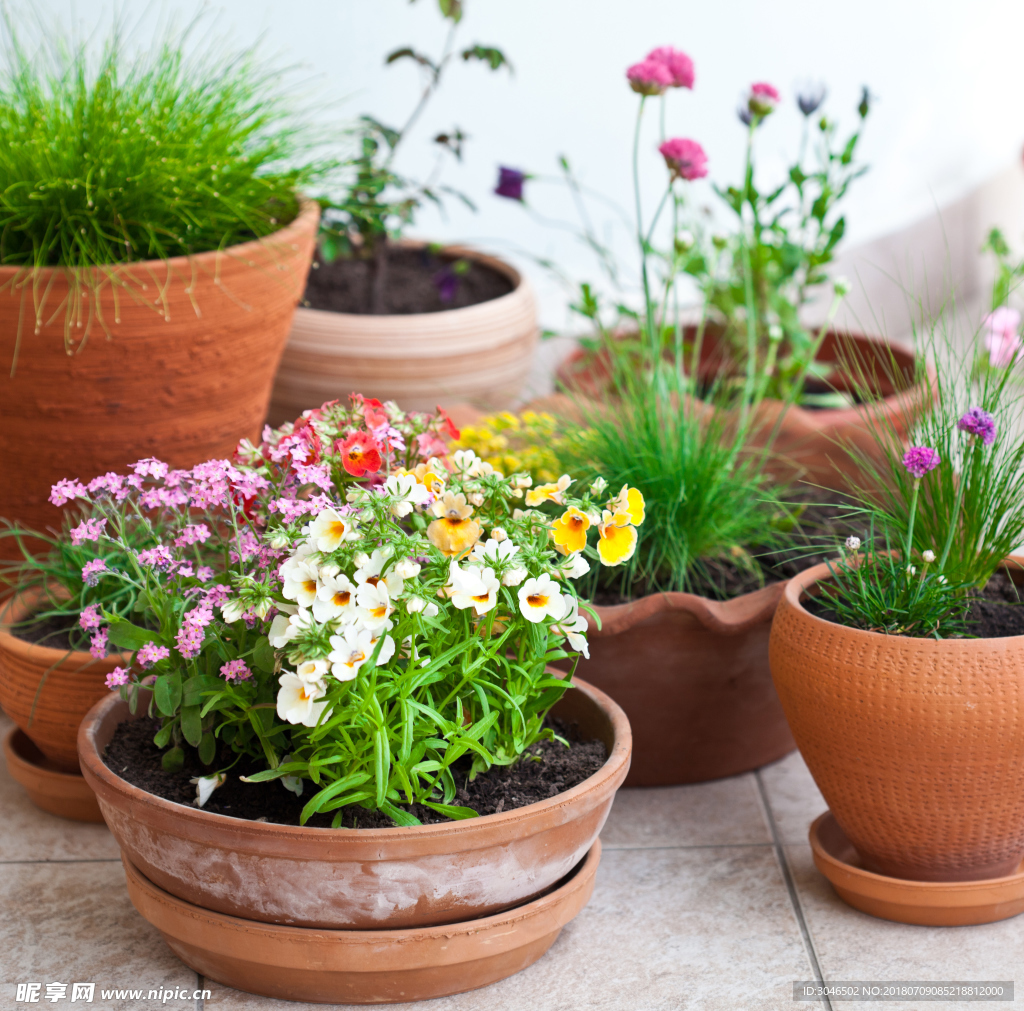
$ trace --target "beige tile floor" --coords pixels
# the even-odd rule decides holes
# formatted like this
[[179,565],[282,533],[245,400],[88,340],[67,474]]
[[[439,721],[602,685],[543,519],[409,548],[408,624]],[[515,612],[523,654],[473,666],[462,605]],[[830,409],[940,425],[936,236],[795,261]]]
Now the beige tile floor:
[[[875,919],[846,907],[814,867],[806,840],[807,826],[825,806],[798,753],[755,773],[702,785],[620,791],[603,834],[604,853],[592,901],[564,931],[546,956],[519,975],[479,991],[435,1001],[425,1006],[441,1011],[625,1011],[773,1009],[812,1006],[792,1003],[793,980],[1014,980],[1024,986],[1024,916],[989,926],[944,929],[904,926]],[[104,827],[80,825],[37,811],[0,767],[0,1011],[29,1007],[16,1002],[17,982],[43,983],[41,1007],[93,1007],[107,1011],[136,1011],[158,1007],[179,1011],[280,1011],[317,1006],[265,999],[199,979],[170,953],[154,929],[135,912],[127,896],[116,846]],[[51,983],[96,982],[93,1004],[69,1001],[45,1002],[45,985]],[[100,995],[104,989],[189,990],[188,998],[158,1002]],[[933,1008],[936,1004],[872,1003],[879,1009]],[[193,1000],[192,991],[206,986],[212,994],[204,1000]],[[10,724],[0,715],[0,733]]]

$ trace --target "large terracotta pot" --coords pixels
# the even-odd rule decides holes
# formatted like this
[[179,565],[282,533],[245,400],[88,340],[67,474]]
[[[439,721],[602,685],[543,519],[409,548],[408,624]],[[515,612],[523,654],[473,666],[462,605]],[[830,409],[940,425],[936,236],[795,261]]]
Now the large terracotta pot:
[[304,409],[357,392],[383,400],[395,400],[403,409],[433,411],[439,403],[473,402],[491,409],[507,407],[517,395],[527,376],[538,335],[535,301],[530,285],[514,268],[500,260],[462,247],[447,247],[442,255],[470,259],[508,276],[515,288],[507,294],[473,306],[427,313],[398,315],[358,315],[299,307],[275,382],[268,421],[275,425],[298,417]]
[[[796,405],[785,408],[781,401],[765,400],[759,405],[749,440],[752,447],[760,448],[772,437],[773,460],[769,468],[776,477],[786,480],[800,478],[812,484],[839,489],[865,477],[855,458],[845,447],[852,447],[882,465],[880,450],[871,430],[874,425],[891,425],[901,436],[906,434],[907,423],[933,401],[934,389],[926,382],[914,382],[915,363],[914,354],[879,338],[830,331],[826,335],[816,361],[834,365],[828,388],[842,392],[855,390],[857,375],[867,380],[881,399],[862,406],[839,409],[808,409]],[[606,386],[609,375],[607,352],[592,353],[581,349],[573,353],[558,370],[557,377],[566,388],[584,396],[596,396]],[[721,366],[722,354],[719,334],[709,326],[702,347],[702,371],[713,376]],[[686,342],[694,341],[696,327],[686,327]]]
[[801,604],[801,595],[830,574],[826,564],[809,569],[787,583],[772,629],[769,653],[774,680],[797,744],[839,827],[860,854],[867,869],[893,877],[927,881],[966,881],[1000,877],[1014,871],[1024,857],[1024,637],[940,640],[891,636],[844,627],[811,615]]
[[742,773],[777,760],[796,748],[771,680],[767,648],[773,614],[784,584],[778,582],[723,603],[688,593],[657,593],[620,606],[595,607],[601,626],[588,616],[590,660],[580,659],[576,673],[615,699],[626,713],[634,734],[633,755],[625,786],[657,786],[700,782]]
[[111,694],[105,685],[105,677],[118,665],[126,665],[129,658],[116,654],[97,660],[87,652],[66,650],[34,645],[11,634],[8,626],[26,619],[33,611],[39,595],[11,597],[0,609],[0,705],[58,771],[79,773],[77,742],[79,724],[95,703]]
[[[86,480],[150,454],[181,468],[211,457],[229,456],[240,438],[257,436],[266,412],[271,385],[311,261],[319,215],[318,205],[309,202],[292,224],[267,238],[212,252],[114,268],[117,276],[136,280],[127,288],[104,284],[98,302],[110,339],[94,317],[95,308],[86,301],[87,326],[72,329],[74,354],[65,353],[63,301],[69,293],[64,270],[50,267],[28,275],[10,267],[0,268],[0,471],[0,516],[33,527],[60,526],[60,511],[46,503],[53,483],[64,477]],[[49,290],[37,332],[33,332],[33,297]],[[21,327],[15,375],[10,374]]]
[[580,681],[557,705],[555,713],[578,725],[584,737],[603,739],[610,753],[605,766],[581,784],[548,800],[498,814],[434,825],[357,830],[289,826],[232,818],[164,800],[128,784],[107,767],[101,756],[119,723],[130,718],[127,705],[114,695],[98,704],[84,722],[78,739],[84,776],[96,792],[103,815],[126,857],[153,883],[170,894],[206,909],[249,920],[330,929],[390,929],[459,922],[491,914],[537,897],[576,866],[596,840],[630,764],[631,733],[625,715],[607,696]]

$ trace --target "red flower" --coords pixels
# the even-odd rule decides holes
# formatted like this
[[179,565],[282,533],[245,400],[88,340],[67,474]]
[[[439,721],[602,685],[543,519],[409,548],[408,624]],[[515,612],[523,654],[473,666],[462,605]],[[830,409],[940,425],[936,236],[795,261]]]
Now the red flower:
[[447,413],[439,405],[437,408],[437,416],[442,420],[444,429],[453,440],[460,440],[460,432]]
[[370,433],[356,431],[343,440],[338,440],[335,447],[342,459],[343,466],[346,471],[357,478],[369,473],[373,474],[379,471],[382,463],[379,445]]
[[386,411],[382,402],[375,398],[366,398],[360,394],[354,392],[351,396],[352,401],[359,404],[363,413],[364,421],[368,428],[375,429],[386,423],[388,419]]

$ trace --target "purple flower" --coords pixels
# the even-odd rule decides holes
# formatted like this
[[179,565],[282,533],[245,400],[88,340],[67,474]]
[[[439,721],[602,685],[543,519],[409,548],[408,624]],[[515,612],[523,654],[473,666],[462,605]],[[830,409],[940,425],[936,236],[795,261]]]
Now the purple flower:
[[450,267],[446,267],[432,277],[432,282],[437,290],[440,301],[444,303],[449,303],[454,299],[459,287],[459,277]]
[[958,429],[967,433],[973,437],[980,437],[984,446],[989,446],[994,442],[996,435],[996,428],[994,420],[991,414],[979,407],[971,407],[957,422]]
[[797,95],[797,105],[802,114],[807,117],[813,114],[822,104],[827,94],[827,89],[823,82],[812,83],[808,81]]
[[935,449],[928,447],[911,447],[904,455],[902,461],[903,465],[914,478],[919,480],[941,463],[941,458]]
[[499,165],[499,179],[494,191],[495,194],[512,200],[523,201],[523,187],[528,175],[519,170]]

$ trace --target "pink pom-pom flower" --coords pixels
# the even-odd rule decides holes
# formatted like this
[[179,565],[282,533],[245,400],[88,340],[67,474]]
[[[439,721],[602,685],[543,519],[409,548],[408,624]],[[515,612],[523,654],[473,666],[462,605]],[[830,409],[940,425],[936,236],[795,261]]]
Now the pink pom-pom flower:
[[669,87],[674,86],[674,77],[672,71],[661,61],[648,58],[629,67],[625,73],[633,91],[646,96],[662,95]]
[[645,62],[650,61],[659,62],[667,68],[672,77],[671,86],[692,89],[694,81],[694,65],[692,59],[685,53],[671,46],[662,46],[654,49],[647,56]]
[[934,448],[919,446],[915,446],[907,450],[902,459],[903,465],[914,478],[919,480],[941,463],[940,455]]
[[774,86],[765,82],[757,82],[751,85],[747,98],[747,106],[750,114],[759,118],[764,118],[775,110],[780,100],[780,94]]
[[986,330],[985,344],[989,354],[989,362],[992,367],[1003,368],[1008,366],[1020,355],[1022,340],[1018,333],[1021,322],[1021,315],[1018,310],[1002,305],[985,318],[983,325]]
[[690,181],[705,177],[707,173],[707,157],[701,145],[692,139],[684,138],[672,138],[661,144],[658,150],[664,158],[673,178],[682,178]]

